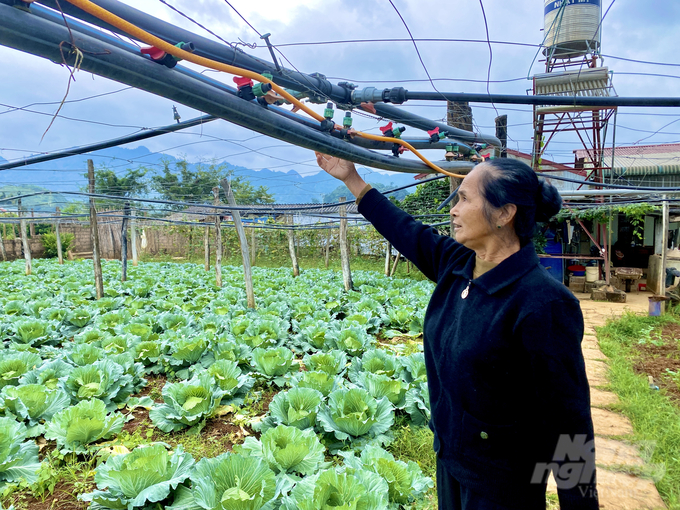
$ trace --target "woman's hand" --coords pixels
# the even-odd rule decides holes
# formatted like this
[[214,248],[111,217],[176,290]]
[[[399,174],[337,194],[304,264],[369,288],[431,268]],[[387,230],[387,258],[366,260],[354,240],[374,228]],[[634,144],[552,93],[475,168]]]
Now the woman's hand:
[[315,151],[318,165],[330,175],[342,181],[354,196],[358,197],[367,184],[361,177],[357,171],[355,166],[352,162],[335,157],[329,156]]
[[326,155],[318,152],[315,152],[318,165],[325,171],[332,176],[344,182],[358,174],[356,170],[355,166],[352,162],[335,157]]

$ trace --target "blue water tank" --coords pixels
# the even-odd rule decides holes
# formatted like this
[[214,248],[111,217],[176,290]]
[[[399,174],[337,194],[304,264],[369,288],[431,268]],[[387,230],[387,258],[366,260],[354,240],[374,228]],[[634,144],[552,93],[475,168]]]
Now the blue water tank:
[[[540,258],[540,264],[545,267],[554,278],[561,283],[564,283],[564,259],[552,258]],[[562,243],[554,241],[554,238],[548,238],[548,240],[545,249],[546,254],[562,254],[563,252]]]

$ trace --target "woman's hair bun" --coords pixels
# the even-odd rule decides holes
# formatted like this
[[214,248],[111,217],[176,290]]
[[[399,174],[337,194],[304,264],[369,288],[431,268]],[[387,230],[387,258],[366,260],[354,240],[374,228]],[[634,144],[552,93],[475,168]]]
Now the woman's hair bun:
[[546,222],[560,211],[562,207],[562,199],[556,187],[542,179],[538,179],[538,188],[536,196],[536,214],[535,218],[537,222]]

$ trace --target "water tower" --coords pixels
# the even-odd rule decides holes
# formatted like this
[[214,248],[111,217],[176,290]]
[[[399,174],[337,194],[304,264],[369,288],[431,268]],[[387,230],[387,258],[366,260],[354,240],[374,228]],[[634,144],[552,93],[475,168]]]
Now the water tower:
[[[544,39],[545,73],[533,76],[533,94],[544,96],[572,96],[607,97],[616,95],[608,68],[601,66],[601,43],[602,15],[601,0],[544,0]],[[571,136],[565,141],[574,143],[580,154],[586,154],[586,157],[576,158],[576,150],[563,161],[559,161],[559,156],[549,158],[577,171],[585,172],[586,179],[602,182],[604,174],[610,167],[604,157],[604,147],[608,124],[617,109],[607,106],[569,106],[548,105],[534,107],[534,131],[532,157],[532,165],[536,172],[541,172],[541,161],[551,142],[564,137],[566,133],[575,134],[577,139]],[[606,237],[598,230],[593,239],[606,253]]]

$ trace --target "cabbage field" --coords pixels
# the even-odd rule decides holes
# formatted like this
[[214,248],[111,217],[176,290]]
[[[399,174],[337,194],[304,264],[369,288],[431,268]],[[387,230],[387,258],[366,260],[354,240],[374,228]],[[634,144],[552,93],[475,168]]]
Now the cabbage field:
[[[215,287],[213,274],[194,264],[144,263],[129,269],[127,282],[120,282],[120,262],[103,262],[105,297],[96,301],[91,261],[70,262],[62,266],[48,260],[35,260],[32,276],[25,276],[23,262],[0,263],[0,333],[4,348],[0,353],[0,496],[5,507],[36,508],[52,494],[49,508],[209,510],[308,510],[336,508],[372,510],[420,507],[433,484],[417,463],[406,459],[393,447],[400,430],[417,431],[429,420],[429,404],[421,339],[423,315],[434,287],[431,283],[387,278],[373,272],[353,272],[355,291],[345,292],[341,273],[311,269],[294,279],[291,270],[252,268],[257,309],[247,309],[241,267],[222,267],[224,287]],[[72,503],[52,496],[61,487]]]

